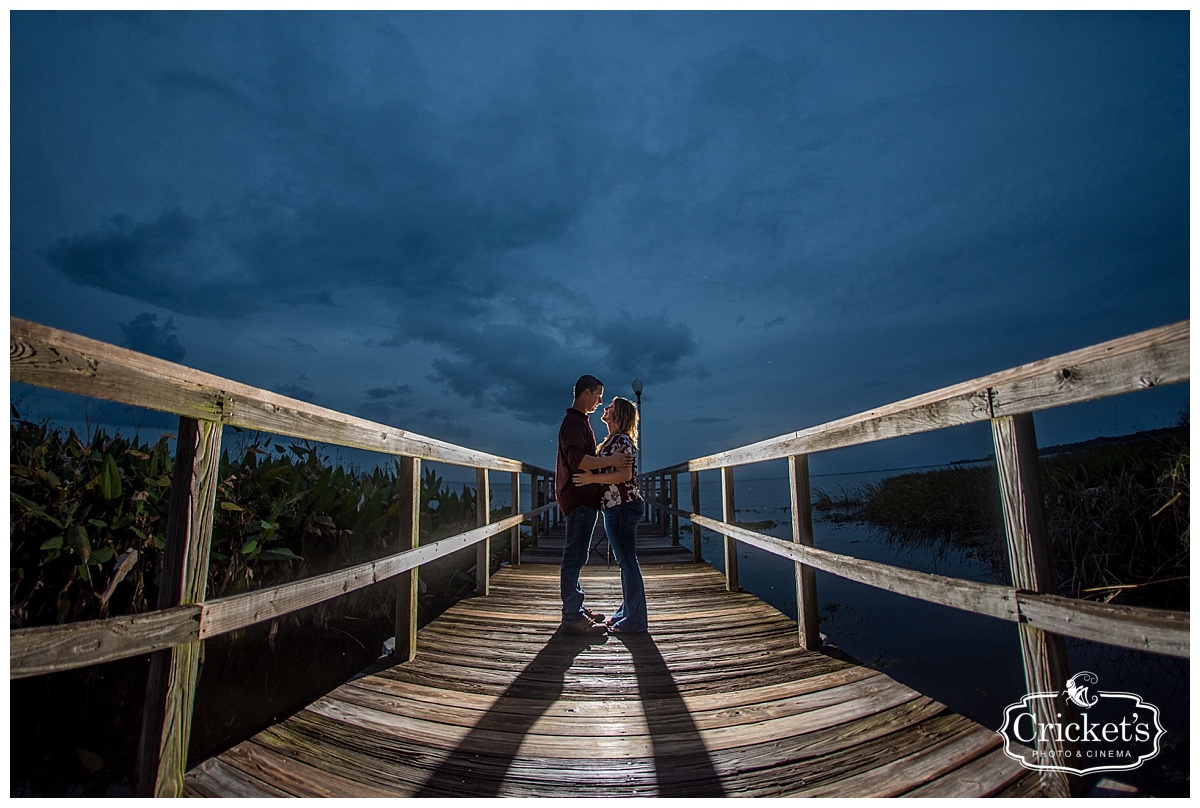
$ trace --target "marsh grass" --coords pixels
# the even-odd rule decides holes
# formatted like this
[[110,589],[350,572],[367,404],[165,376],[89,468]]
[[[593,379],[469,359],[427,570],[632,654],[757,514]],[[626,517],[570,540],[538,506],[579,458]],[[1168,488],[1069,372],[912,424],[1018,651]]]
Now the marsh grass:
[[[86,435],[24,420],[15,409],[10,424],[10,627],[44,626],[155,609],[173,469],[173,435],[149,442],[94,428]],[[406,499],[393,466],[361,471],[332,463],[319,447],[306,443],[283,444],[262,433],[240,432],[229,441],[220,462],[207,595],[210,599],[296,580],[381,557],[398,549],[399,508]],[[206,758],[312,701],[380,656],[382,641],[394,633],[395,586],[387,581],[280,618],[205,641],[191,749],[192,761]],[[11,683],[11,794],[19,796],[123,796],[131,794],[149,657],[139,657]],[[423,545],[476,526],[475,492],[466,486],[456,491],[428,468],[421,479],[420,537]],[[470,548],[421,567],[417,617],[423,626],[475,588],[475,551]],[[508,540],[492,540],[492,569],[509,556]],[[507,507],[493,510],[493,520],[510,515]]]
[[[1087,446],[1044,454],[1040,463],[1045,518],[1055,557],[1055,567],[1061,595],[1187,610],[1190,567],[1189,474],[1190,445],[1185,425],[1103,445]],[[990,464],[897,475],[832,496],[824,491],[816,492],[814,506],[832,515],[864,521],[881,529],[889,541],[976,555],[997,579],[1010,579],[995,468]]]

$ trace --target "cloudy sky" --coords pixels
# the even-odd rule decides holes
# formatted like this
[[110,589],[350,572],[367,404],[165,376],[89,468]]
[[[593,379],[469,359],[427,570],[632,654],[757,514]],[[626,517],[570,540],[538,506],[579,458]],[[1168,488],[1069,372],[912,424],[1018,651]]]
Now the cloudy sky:
[[[11,13],[11,313],[419,433],[548,466],[574,378],[590,372],[627,397],[633,377],[644,379],[646,467],[659,466],[757,441],[1036,359],[1189,318],[1189,25],[1187,13],[724,13],[24,13]],[[1189,393],[1181,386],[1056,413],[1038,422],[1043,443],[1173,424]],[[935,462],[988,452],[986,430],[844,455],[827,467]],[[43,416],[65,405],[37,398]]]

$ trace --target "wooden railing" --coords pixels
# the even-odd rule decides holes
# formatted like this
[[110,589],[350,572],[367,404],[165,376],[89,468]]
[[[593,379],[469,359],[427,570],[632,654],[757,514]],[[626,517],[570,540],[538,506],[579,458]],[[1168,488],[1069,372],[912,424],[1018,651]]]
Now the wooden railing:
[[[532,519],[534,540],[540,523],[547,530],[558,507],[551,494],[552,471],[518,461],[480,452],[333,411],[66,332],[11,317],[10,322],[10,380],[180,415],[180,423],[157,612],[57,626],[10,631],[10,678],[18,678],[72,669],[147,653],[153,653],[139,761],[139,790],[143,795],[170,796],[182,794],[201,644],[205,639],[297,611],[386,580],[396,580],[396,657],[411,660],[416,652],[418,567],[468,547],[476,546],[477,594],[488,594],[490,537],[510,533],[512,564],[520,564],[520,525]],[[205,598],[222,431],[228,425],[399,456],[399,484],[407,493],[394,553],[376,561],[253,592],[211,600]],[[419,547],[418,519],[422,460],[472,467],[476,473],[479,528]],[[488,470],[510,473],[514,515],[490,524]],[[520,475],[530,475],[531,510],[519,514]]]
[[[1096,603],[1057,596],[1050,547],[1044,523],[1032,413],[1054,407],[1185,381],[1189,378],[1189,322],[1181,322],[1004,371],[814,427],[643,474],[641,480],[654,524],[666,529],[668,517],[691,522],[694,558],[700,560],[700,530],[705,527],[723,535],[727,588],[738,591],[737,542],[742,542],[795,562],[799,642],[811,650],[820,646],[814,569],[907,596],[1018,623],[1028,692],[1063,692],[1068,674],[1064,635],[1185,658],[1190,655],[1189,613]],[[1013,585],[992,585],[918,572],[814,548],[809,483],[809,454],[980,421],[991,421]],[[791,486],[792,542],[785,541],[735,525],[734,470],[736,466],[786,458]],[[722,520],[700,515],[699,471],[721,470]],[[691,508],[684,511],[677,502],[678,475],[690,474]],[[1058,790],[1074,786],[1057,773],[1043,773]],[[1064,715],[1071,705],[1060,698],[1052,707]],[[1046,747],[1062,758],[1063,745]],[[671,529],[676,542],[680,536],[676,520]]]

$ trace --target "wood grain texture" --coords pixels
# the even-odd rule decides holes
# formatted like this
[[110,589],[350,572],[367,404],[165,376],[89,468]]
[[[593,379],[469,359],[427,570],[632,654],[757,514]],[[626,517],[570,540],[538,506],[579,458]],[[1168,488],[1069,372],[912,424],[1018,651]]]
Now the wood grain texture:
[[672,544],[678,546],[680,543],[680,529],[678,513],[678,507],[680,503],[678,501],[678,474],[674,474],[669,476],[670,505],[672,506],[671,515],[671,532]]
[[[520,525],[515,525],[510,532],[510,563],[515,566],[521,564],[521,530]],[[510,498],[514,514],[520,508],[520,483],[521,475],[513,471],[510,475]]]
[[739,541],[844,578],[919,599],[1013,622],[1019,622],[1061,634],[1113,645],[1186,658],[1190,656],[1190,615],[1186,612],[1098,603],[1024,591],[1009,587],[929,574],[798,545],[693,513],[680,513],[695,525],[736,536]]
[[[724,555],[724,564],[727,589],[732,592],[740,591],[737,542],[734,535],[730,532],[725,532],[723,541]],[[721,468],[721,486],[723,522],[730,525],[736,521],[736,512],[734,471],[732,467]]]
[[176,645],[196,641],[199,637],[201,605],[192,605],[150,613],[116,617],[58,626],[19,629],[10,631],[9,658],[10,678],[15,679],[73,669],[166,649]]
[[[398,460],[397,490],[404,493],[404,500],[401,506],[397,539],[397,550],[403,552],[416,549],[420,546],[419,527],[421,472],[421,462],[418,458],[402,457]],[[414,568],[397,575],[396,590],[395,632],[396,641],[395,654],[398,659],[409,660],[415,656],[418,615],[419,568]]]
[[[1053,554],[1043,516],[1038,454],[1032,413],[993,418],[992,428],[1003,518],[1014,589],[1052,595],[1057,589]],[[1040,724],[1071,723],[1075,715],[1074,705],[1065,697],[1064,689],[1069,675],[1069,664],[1065,643],[1061,635],[1046,631],[1023,621],[1018,624],[1027,693],[1057,693],[1053,699],[1038,699],[1032,705]],[[1065,738],[1039,738],[1038,749],[1043,758],[1059,760],[1077,753],[1077,745]],[[1043,771],[1041,776],[1049,789],[1065,795],[1082,783],[1062,772]]]
[[[788,462],[792,520],[792,540],[797,546],[814,547],[808,456],[801,455],[790,458]],[[810,566],[796,561],[794,571],[797,599],[799,641],[801,647],[815,651],[821,644],[815,570]]]
[[[700,488],[698,472],[690,472],[691,513],[700,513]],[[691,526],[693,557],[694,562],[702,562],[701,526],[692,521]]]
[[1188,380],[1190,368],[1190,322],[1184,321],[1002,371],[816,426],[647,473],[655,474],[705,470],[806,454],[990,419],[995,416],[1020,414]]
[[274,434],[459,465],[529,473],[547,470],[508,458],[504,458],[355,417],[57,329],[10,317],[10,374],[11,380],[103,399]]
[[[214,505],[219,477],[222,429],[219,423],[182,417],[179,425],[164,555],[160,575],[158,610],[202,603],[205,597],[212,535]],[[152,654],[149,672],[138,765],[138,791],[144,796],[174,797],[182,793],[191,729],[194,700],[198,680],[201,643],[197,640]]]
[[[1015,787],[1037,794],[1037,777],[998,752],[1000,737],[877,671],[862,667],[833,647],[816,653],[796,647],[796,623],[751,595],[726,591],[723,575],[706,565],[688,562],[644,566],[651,632],[589,640],[559,631],[558,566],[528,563],[497,572],[489,597],[464,600],[420,631],[418,658],[401,664],[379,663],[289,718],[189,771],[185,792],[190,796],[559,797],[859,796],[943,791],[955,796],[983,796]],[[620,601],[620,571],[589,564],[582,573],[589,601],[608,611]]]
[[[476,517],[478,526],[486,526],[490,520],[490,484],[487,469],[476,469]],[[475,594],[481,596],[487,596],[490,574],[490,536],[476,544],[476,583]]]
[[416,549],[400,552],[375,561],[264,590],[209,601],[204,606],[201,627],[201,637],[206,638],[277,617],[389,579],[430,561],[474,545],[492,535],[506,531],[521,523],[525,515],[517,515]]

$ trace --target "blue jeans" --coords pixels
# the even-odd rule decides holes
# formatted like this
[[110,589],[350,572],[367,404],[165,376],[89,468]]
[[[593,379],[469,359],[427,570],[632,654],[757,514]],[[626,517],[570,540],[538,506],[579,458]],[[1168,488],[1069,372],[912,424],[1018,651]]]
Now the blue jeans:
[[591,537],[594,531],[599,511],[592,507],[581,505],[570,511],[565,517],[565,537],[560,575],[560,591],[563,604],[562,611],[562,619],[566,622],[575,622],[584,619],[583,606],[584,594],[579,582],[580,573],[588,557]]
[[645,504],[640,499],[603,510],[605,529],[610,546],[621,570],[623,602],[612,618],[612,622],[618,629],[629,632],[641,632],[648,628],[647,606],[643,579],[636,553],[636,536],[637,526],[645,513]]

